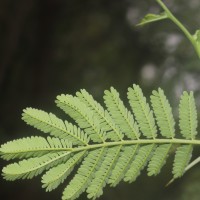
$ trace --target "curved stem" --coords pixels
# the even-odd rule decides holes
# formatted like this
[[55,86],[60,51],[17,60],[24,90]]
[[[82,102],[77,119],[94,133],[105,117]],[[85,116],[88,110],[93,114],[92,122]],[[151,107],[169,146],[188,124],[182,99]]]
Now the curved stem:
[[192,35],[190,33],[185,27],[171,12],[164,3],[160,0],[156,0],[157,2],[163,9],[166,13],[169,19],[175,23],[182,31],[186,36],[193,46],[196,52],[200,59],[200,57],[199,52],[197,48],[196,42]]

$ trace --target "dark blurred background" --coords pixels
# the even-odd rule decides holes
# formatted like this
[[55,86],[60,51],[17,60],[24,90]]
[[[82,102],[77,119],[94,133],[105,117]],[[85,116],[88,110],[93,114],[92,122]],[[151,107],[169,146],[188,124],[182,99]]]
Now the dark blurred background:
[[[158,22],[141,28],[134,26],[147,12],[159,13],[161,10],[154,0],[112,0],[55,0],[20,0],[16,1],[8,0],[0,0],[0,137],[1,143],[21,137],[41,134],[40,132],[26,125],[21,119],[21,114],[23,109],[30,106],[52,112],[64,118],[64,114],[57,109],[54,103],[56,95],[63,93],[74,94],[77,90],[84,88],[92,94],[100,103],[105,89],[114,86],[121,94],[122,99],[126,102],[126,92],[128,87],[135,83],[142,87],[147,97],[154,88],[162,87],[169,98],[174,110],[174,115],[177,116],[177,107],[180,96],[183,90],[194,90],[198,109],[200,100],[200,62],[190,44],[176,26],[169,21]],[[200,200],[200,175],[199,164],[170,186],[165,189],[165,185],[171,178],[171,168],[173,155],[171,155],[168,162],[159,176],[148,178],[145,171],[133,184],[122,183],[115,188],[106,188],[101,200],[108,200],[112,199],[119,200],[160,200]],[[47,194],[41,187],[40,178],[35,178],[31,180],[23,180],[12,182],[4,181],[1,177],[0,198],[8,200],[12,199],[17,200],[54,200],[61,199],[61,194],[66,184]],[[165,3],[186,26],[193,34],[200,26],[200,0],[166,0]],[[199,155],[200,149],[196,149],[194,157]],[[1,167],[5,166],[5,162],[1,161]],[[79,199],[85,199],[86,195],[82,195]]]

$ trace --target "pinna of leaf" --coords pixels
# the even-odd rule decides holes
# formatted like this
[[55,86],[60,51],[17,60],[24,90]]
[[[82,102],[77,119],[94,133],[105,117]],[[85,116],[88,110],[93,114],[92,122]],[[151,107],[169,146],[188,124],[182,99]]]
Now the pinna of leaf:
[[[151,176],[159,174],[166,161],[172,146],[176,147],[172,171],[173,179],[179,178],[183,175],[192,155],[193,145],[200,145],[200,140],[195,139],[197,132],[197,113],[193,93],[183,92],[179,105],[179,119],[180,135],[175,128],[175,122],[170,105],[162,89],[154,90],[150,96],[151,106],[146,100],[140,87],[135,84],[129,88],[127,94],[131,111],[126,108],[117,91],[113,87],[105,91],[104,100],[106,106],[106,110],[85,90],[80,90],[75,96],[63,94],[57,97],[56,104],[60,108],[75,121],[75,125],[60,119],[53,114],[32,108],[25,109],[22,115],[22,119],[28,124],[45,133],[44,137],[38,136],[34,136],[7,142],[0,147],[1,157],[6,160],[10,160],[18,158],[22,160],[21,161],[10,164],[3,168],[3,176],[6,180],[29,179],[43,173],[42,180],[42,186],[46,191],[50,191],[58,187],[62,182],[68,183],[65,188],[62,197],[63,200],[68,200],[77,199],[83,192],[87,192],[88,198],[95,199],[103,194],[103,188],[107,185],[114,187],[123,180],[130,183],[135,181],[145,167],[147,168],[147,174]],[[66,181],[71,172],[76,169],[75,174],[70,181]],[[46,136],[47,132],[50,136]]]

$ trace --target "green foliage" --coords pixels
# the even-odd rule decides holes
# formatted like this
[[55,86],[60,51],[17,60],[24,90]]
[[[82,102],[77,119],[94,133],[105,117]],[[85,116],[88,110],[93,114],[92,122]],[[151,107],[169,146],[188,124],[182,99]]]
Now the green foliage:
[[28,124],[31,125],[36,128],[55,137],[63,138],[67,138],[75,144],[87,144],[89,139],[88,139],[87,135],[83,133],[80,129],[70,123],[66,121],[63,121],[55,116],[54,114],[45,112],[40,110],[31,108],[26,108],[28,109],[25,109],[22,115],[22,119]]
[[59,150],[63,149],[70,148],[72,147],[72,143],[70,141],[62,139],[56,138],[47,137],[47,139],[43,138],[44,137],[33,136],[32,137],[24,138],[12,141],[2,145],[1,148],[2,153],[3,151],[2,158],[6,160],[10,160],[16,158],[22,158],[37,157],[45,154],[49,152],[50,151],[56,151],[56,148],[59,148]]
[[185,167],[191,158],[192,152],[192,145],[184,145],[179,147],[178,146],[177,151],[175,157],[173,169],[173,174],[175,179],[176,178],[182,176],[183,173],[185,169]]
[[146,99],[144,96],[140,87],[136,85],[133,85],[133,88],[129,88],[128,91],[128,97],[130,105],[135,115],[135,117],[136,119],[139,124],[140,129],[144,135],[148,138],[155,138],[157,135],[157,129],[155,125],[155,120],[153,116],[153,112],[150,110],[150,106],[149,105],[146,101]]
[[130,167],[127,171],[125,175],[124,180],[125,181],[130,183],[136,180],[136,179],[140,174],[141,170],[143,170],[150,158],[152,154],[155,149],[156,145],[154,144],[149,144],[151,145],[147,145],[140,147],[138,151],[130,165]]
[[158,15],[154,14],[148,14],[142,19],[138,25],[139,26],[146,25],[146,24],[158,21],[165,19],[169,18],[168,17],[166,13],[167,12],[164,12]]
[[57,153],[47,153],[47,154],[40,157],[30,158],[26,160],[23,160],[18,163],[9,164],[9,165],[4,168],[3,169],[3,175],[6,180],[12,180],[21,179],[19,178],[26,179],[24,178],[30,179],[40,174],[44,171],[60,163],[65,161],[68,157],[69,152],[61,151]]
[[46,188],[46,191],[50,191],[54,189],[60,185],[67,177],[72,171],[74,167],[77,163],[83,157],[86,152],[87,151],[82,151],[74,155],[71,155],[71,156],[66,162],[56,166],[56,167],[50,169],[42,178],[43,188]]
[[163,89],[162,91],[159,87],[158,91],[153,91],[153,95],[151,95],[151,99],[152,107],[153,107],[156,118],[161,135],[167,138],[173,138],[175,135],[175,130],[174,125],[175,127],[175,122],[174,118],[172,114],[172,110],[169,103],[164,94]]
[[[175,150],[175,157],[172,171],[173,179],[179,178],[183,175],[192,155],[193,146],[200,143],[200,141],[195,139],[197,132],[197,113],[193,93],[184,92],[180,99],[179,110],[179,119],[180,135],[175,134],[175,121],[173,116],[171,107],[162,89],[154,90],[150,98],[151,105],[149,104],[140,87],[134,84],[133,87],[128,88],[127,94],[132,112],[127,109],[121,99],[118,92],[112,87],[105,91],[104,99],[107,109],[105,109],[97,102],[93,98],[86,90],[80,90],[75,96],[69,95],[61,95],[57,97],[56,104],[68,115],[76,122],[77,126],[57,118],[54,114],[31,108],[25,109],[22,115],[22,119],[28,124],[38,129],[45,134],[49,133],[52,137],[33,136],[8,142],[2,145],[0,150],[2,158],[6,160],[17,158],[24,160],[10,164],[3,168],[3,177],[7,180],[26,179],[30,179],[44,172],[42,179],[42,187],[49,191],[53,190],[67,179],[68,183],[64,190],[62,200],[72,200],[78,198],[85,190],[88,194],[88,198],[95,199],[103,194],[103,188],[108,184],[114,188],[120,181],[131,182],[135,181],[145,167],[147,167],[147,175],[151,176],[159,174],[167,159],[173,147]],[[77,170],[71,180],[69,180],[69,175],[73,170]]]
[[184,92],[181,98],[181,99],[179,107],[179,113],[180,117],[179,124],[181,132],[182,136],[188,139],[194,139],[197,133],[197,114],[194,97],[192,92],[191,91],[189,95],[187,92]]
[[[73,120],[75,124],[60,119],[51,113],[32,108],[28,108],[23,111],[22,119],[28,124],[46,134],[44,137],[38,136],[23,138],[8,142],[2,145],[0,149],[1,157],[6,160],[20,159],[20,161],[9,164],[2,169],[3,176],[6,180],[13,181],[19,179],[30,179],[43,173],[42,180],[42,186],[47,191],[51,191],[55,189],[66,180],[67,184],[64,190],[62,200],[70,200],[77,199],[82,193],[86,192],[88,198],[95,199],[101,196],[106,185],[114,187],[122,181],[131,183],[137,179],[143,169],[146,168],[148,176],[154,176],[159,174],[166,162],[169,155],[173,149],[175,153],[172,170],[172,181],[180,177],[189,169],[199,162],[199,158],[190,163],[194,145],[200,145],[200,140],[196,140],[197,130],[197,112],[193,93],[184,92],[180,99],[179,108],[179,135],[175,129],[175,120],[172,113],[172,109],[162,89],[154,90],[151,95],[149,104],[139,85],[134,85],[128,89],[127,95],[131,110],[126,108],[117,91],[113,87],[105,91],[104,100],[106,109],[93,99],[93,97],[84,89],[77,92],[75,96],[63,94],[57,97],[56,104],[60,108]],[[169,10],[161,0],[156,0],[165,11],[160,14],[149,14],[144,17],[138,25],[143,25],[168,18],[174,22],[183,32],[191,42],[200,58],[200,30],[197,30],[193,36],[185,27]],[[74,177],[69,176],[73,171]],[[46,137],[47,134],[51,135]]]

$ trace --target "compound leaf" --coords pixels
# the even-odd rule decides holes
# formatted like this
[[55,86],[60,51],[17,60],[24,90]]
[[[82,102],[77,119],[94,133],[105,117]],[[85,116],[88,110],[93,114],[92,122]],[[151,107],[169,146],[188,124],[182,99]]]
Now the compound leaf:
[[[150,98],[153,111],[150,106],[140,87],[134,84],[133,87],[128,89],[128,97],[132,112],[127,109],[122,101],[118,92],[113,87],[105,91],[104,99],[107,109],[105,109],[85,90],[80,90],[75,96],[69,95],[61,95],[57,97],[56,103],[62,110],[74,120],[77,125],[62,120],[53,114],[36,109],[30,108],[25,109],[22,118],[28,124],[43,132],[52,136],[46,138],[39,136],[32,136],[11,141],[1,145],[0,152],[2,158],[6,160],[19,159],[23,159],[18,162],[10,164],[3,168],[3,177],[7,180],[25,179],[30,179],[43,173],[42,180],[42,187],[49,191],[53,190],[66,181],[67,183],[62,196],[62,200],[72,200],[76,199],[84,192],[88,193],[88,198],[96,199],[102,195],[104,187],[108,184],[114,188],[120,181],[131,182],[135,181],[145,167],[147,167],[147,174],[150,176],[159,174],[166,161],[172,148],[175,152],[175,157],[172,170],[173,180],[182,176],[185,172],[187,168],[193,166],[193,163],[189,164],[194,146],[200,144],[199,140],[195,139],[197,134],[197,112],[193,93],[183,92],[179,105],[179,122],[180,134],[176,133],[175,126],[175,122],[169,102],[162,89],[154,90]],[[74,172],[74,177],[69,175]],[[156,133],[158,128],[160,134]]]

